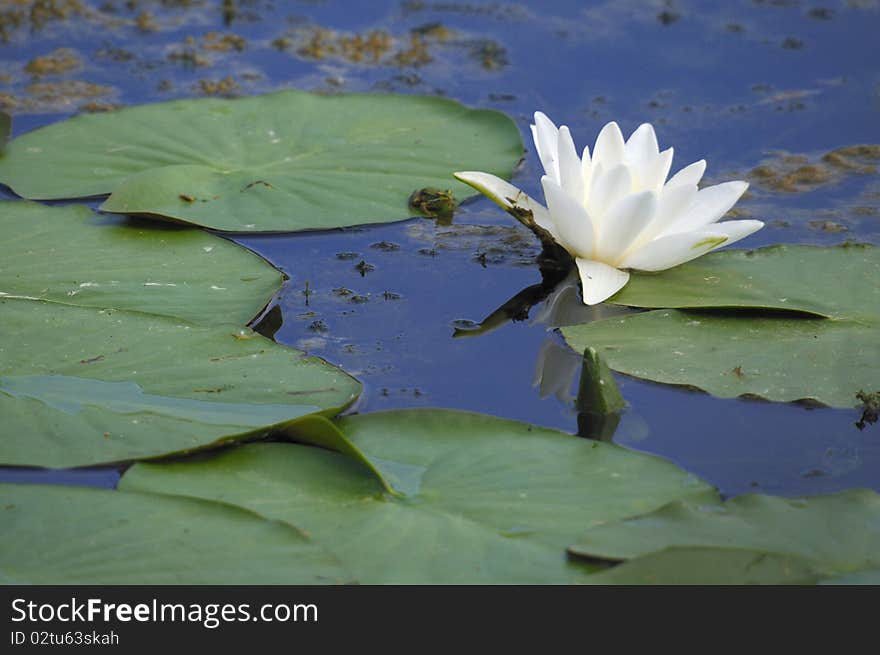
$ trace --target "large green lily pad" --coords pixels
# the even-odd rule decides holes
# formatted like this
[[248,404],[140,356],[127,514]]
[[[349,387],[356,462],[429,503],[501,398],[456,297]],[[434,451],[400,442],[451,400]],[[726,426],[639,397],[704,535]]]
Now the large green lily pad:
[[820,581],[820,584],[827,585],[880,585],[880,569],[875,569],[871,570],[865,570],[843,575],[838,577],[828,578]]
[[840,319],[877,318],[880,305],[880,248],[862,244],[848,244],[834,247],[777,245],[754,250],[723,250],[659,273],[632,272],[630,282],[610,301],[618,304],[647,308],[694,308],[768,309],[799,312]]
[[196,326],[180,320],[136,312],[97,309],[8,298],[0,300],[0,414],[3,418],[0,459],[3,464],[66,467],[134,459],[190,450],[232,439],[253,438],[267,433],[270,426],[280,427],[295,418],[315,412],[333,415],[352,402],[360,391],[359,384],[347,374],[317,358],[277,344],[248,329],[232,325],[210,327]]
[[128,222],[114,217],[103,217],[82,206],[51,207],[36,203],[8,201],[0,203],[0,296],[15,296],[86,307],[126,309],[177,317],[199,324],[236,323],[244,325],[261,310],[281,286],[283,275],[263,259],[227,240],[199,230]]
[[[759,495],[741,496],[725,502],[707,495],[675,501],[651,513],[589,529],[569,551],[577,555],[612,560],[630,560],[674,548],[697,549],[732,549],[766,555],[775,558],[790,558],[822,577],[836,577],[880,568],[880,496],[871,490],[850,490],[836,494],[799,499],[791,499]],[[707,555],[705,560],[710,562],[713,556]]]
[[755,396],[781,402],[805,400],[838,407],[857,406],[856,393],[880,389],[880,248],[852,245],[829,248],[780,246],[754,251],[734,251],[707,256],[704,262],[690,264],[652,276],[634,276],[633,290],[624,290],[613,301],[640,306],[697,308],[701,311],[665,309],[561,328],[566,340],[577,352],[591,346],[600,352],[615,371],[658,382],[697,387],[719,397]]
[[191,496],[242,506],[266,517],[296,525],[334,552],[362,583],[559,583],[582,581],[591,568],[568,563],[563,551],[583,524],[599,524],[655,508],[671,500],[706,491],[706,485],[667,462],[607,444],[587,441],[551,430],[487,416],[443,410],[405,410],[339,418],[341,430],[397,489],[398,495],[386,494],[378,480],[364,467],[343,455],[307,446],[274,443],[246,445],[203,460],[134,465],[121,480],[121,489]]
[[586,583],[600,585],[750,585],[814,584],[819,578],[818,574],[806,563],[798,558],[730,548],[684,548],[674,547],[641,556],[589,577]]
[[864,318],[857,321],[771,317],[744,317],[672,310],[655,311],[562,328],[566,340],[577,352],[591,346],[599,351],[613,370],[652,381],[697,387],[719,397],[756,396],[778,402],[806,400],[837,407],[853,407],[858,404],[856,392],[880,388],[880,331],[877,323]]
[[0,180],[24,198],[39,199],[81,197],[111,194],[101,208],[109,212],[155,215],[227,231],[287,231],[392,221],[412,216],[406,202],[412,192],[429,186],[452,190],[458,201],[475,193],[452,177],[454,170],[481,170],[508,177],[524,151],[518,128],[507,116],[495,111],[470,109],[452,100],[435,97],[365,94],[323,96],[297,91],[237,99],[189,99],[128,108],[104,114],[82,115],[20,136],[10,142],[0,164]]
[[347,582],[352,578],[335,557],[290,525],[266,521],[242,509],[200,500],[72,487],[0,484],[3,503],[0,512],[0,582],[7,584],[249,584],[326,584]]

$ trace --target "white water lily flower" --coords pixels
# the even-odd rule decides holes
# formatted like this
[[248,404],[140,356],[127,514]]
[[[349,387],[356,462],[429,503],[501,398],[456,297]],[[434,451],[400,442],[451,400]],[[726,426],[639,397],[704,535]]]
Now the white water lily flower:
[[584,304],[597,304],[616,294],[629,280],[627,269],[658,271],[671,268],[746,237],[764,226],[760,220],[719,221],[747,189],[747,182],[733,181],[697,189],[707,164],[703,159],[684,168],[667,181],[673,155],[673,148],[660,152],[653,126],[642,124],[625,142],[617,123],[611,121],[599,133],[591,156],[588,146],[579,158],[567,126],[558,127],[542,113],[536,111],[532,134],[545,174],[541,179],[547,208],[506,181],[487,173],[467,171],[454,173],[458,179],[475,188],[515,216],[536,225],[573,256],[580,274]]

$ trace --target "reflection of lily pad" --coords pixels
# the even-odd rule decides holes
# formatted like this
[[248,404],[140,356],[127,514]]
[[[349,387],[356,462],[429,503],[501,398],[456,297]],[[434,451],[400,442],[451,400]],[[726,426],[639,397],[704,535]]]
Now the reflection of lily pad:
[[285,444],[247,445],[202,461],[136,465],[123,478],[120,488],[214,499],[248,508],[263,516],[295,524],[334,552],[362,583],[540,582],[555,583],[582,580],[589,568],[566,563],[563,550],[577,536],[572,527],[614,520],[656,508],[669,500],[704,492],[707,486],[664,461],[613,446],[579,439],[550,430],[491,417],[443,410],[408,410],[342,418],[339,426],[404,496],[389,496],[370,472],[342,455],[310,447]]
[[[708,495],[675,501],[649,514],[589,529],[570,550],[574,554],[609,560],[630,560],[674,548],[713,550],[732,549],[800,562],[801,574],[807,567],[821,577],[839,576],[880,567],[880,495],[868,490],[851,490],[837,494],[800,499],[790,499],[758,495],[746,495],[724,502]],[[708,563],[713,557],[724,558],[723,554],[705,555]]]
[[[659,310],[563,328],[565,339],[578,352],[589,346],[596,348],[616,371],[657,382],[694,386],[721,397],[752,395],[779,402],[810,400],[837,407],[854,407],[858,391],[880,389],[880,249],[868,245],[827,248],[779,246],[752,252],[723,252],[654,276],[639,276],[613,301],[640,306],[728,309],[724,312]],[[815,318],[796,314],[762,313],[761,309],[794,310],[831,317]]]
[[294,90],[249,98],[181,100],[129,108],[105,114],[79,116],[24,135],[11,142],[0,166],[0,180],[24,197],[38,199],[92,196],[113,193],[101,208],[110,212],[157,215],[226,231],[288,231],[400,220],[409,216],[408,199],[412,191],[430,186],[450,189],[459,200],[472,195],[472,189],[452,179],[452,172],[463,167],[509,177],[523,150],[518,128],[500,112],[470,109],[444,98],[371,94],[321,96]]
[[0,463],[49,467],[74,466],[155,456],[201,447],[226,439],[260,436],[266,427],[317,411],[332,415],[350,403],[359,392],[358,382],[321,360],[282,346],[239,326],[199,327],[178,320],[141,313],[77,307],[19,299],[0,299],[0,414],[5,422],[0,447]]
[[195,229],[164,228],[148,225],[128,225],[115,218],[100,217],[87,208],[78,206],[52,207],[26,202],[0,202],[0,296],[16,296],[85,307],[125,309],[177,317],[200,324],[234,323],[245,324],[261,310],[281,286],[282,274],[258,256],[226,240]]
[[323,584],[349,582],[350,576],[332,555],[291,526],[263,520],[241,509],[198,500],[70,487],[1,484],[4,509],[0,510],[3,538],[0,542],[0,582],[11,584]]
[[672,269],[654,274],[634,272],[628,285],[611,300],[617,304],[649,308],[712,308],[767,309],[795,311],[842,319],[849,319],[878,314],[880,306],[880,248],[867,245],[851,245],[823,247],[778,245],[750,251],[740,250],[719,251]]

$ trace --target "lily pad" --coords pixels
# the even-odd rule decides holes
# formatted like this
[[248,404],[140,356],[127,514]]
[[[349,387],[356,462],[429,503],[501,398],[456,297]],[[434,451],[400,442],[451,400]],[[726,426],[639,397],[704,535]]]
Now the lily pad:
[[726,250],[713,253],[680,266],[658,273],[633,272],[629,284],[611,299],[612,303],[647,308],[696,308],[767,309],[800,312],[839,319],[878,318],[880,303],[880,248],[859,243],[832,247],[777,245],[754,250]]
[[809,565],[796,558],[751,551],[726,548],[670,548],[665,550],[643,555],[590,577],[587,583],[601,585],[750,585],[813,584],[819,578]]
[[836,494],[799,499],[791,499],[759,495],[741,496],[725,502],[708,496],[681,499],[645,515],[589,529],[569,551],[576,555],[613,560],[629,560],[673,548],[734,549],[799,560],[822,577],[838,576],[877,568],[880,563],[880,496],[871,490],[850,490]]
[[266,521],[242,509],[200,500],[72,487],[0,484],[4,504],[0,512],[0,582],[7,584],[150,584],[327,584],[348,582],[352,577],[331,554],[290,525]]
[[822,580],[819,584],[826,585],[880,585],[880,569],[873,569],[856,572]]
[[398,495],[385,494],[379,481],[364,468],[343,455],[306,446],[273,443],[246,445],[203,460],[134,465],[123,477],[119,488],[211,499],[244,507],[266,517],[296,525],[333,551],[362,583],[564,583],[583,580],[592,567],[568,563],[563,553],[578,526],[605,522],[651,510],[671,500],[706,491],[707,486],[669,463],[611,445],[583,440],[551,430],[487,416],[443,410],[405,410],[339,418],[341,429],[398,491]]
[[566,341],[578,352],[589,346],[598,350],[615,371],[657,382],[696,387],[720,397],[755,396],[778,402],[807,401],[839,407],[852,407],[858,404],[857,393],[880,389],[880,249],[865,244],[825,248],[802,246],[776,246],[759,250],[721,252],[657,275],[634,275],[630,286],[613,298],[613,302],[643,307],[696,308],[702,311],[659,310],[562,328]]
[[673,310],[656,310],[561,329],[566,340],[577,352],[591,346],[601,353],[611,368],[619,372],[657,382],[698,387],[718,397],[755,396],[778,402],[807,400],[836,407],[854,407],[858,402],[856,395],[859,391],[880,388],[880,318],[862,317],[857,320],[845,320],[744,316]]
[[282,285],[283,275],[259,256],[227,240],[199,230],[136,223],[113,217],[100,216],[83,206],[51,207],[36,203],[8,201],[0,203],[0,297],[18,297],[86,307],[125,309],[176,317],[199,324],[236,323],[244,325],[262,309]]
[[235,326],[195,326],[181,320],[136,312],[96,309],[10,298],[0,299],[0,412],[5,423],[0,444],[0,460],[3,464],[66,467],[152,457],[199,448],[232,439],[254,438],[266,434],[272,425],[281,430],[292,419],[315,412],[333,416],[355,399],[361,388],[356,380],[320,359],[277,344],[248,329]]
[[518,128],[507,116],[495,111],[471,109],[445,98],[371,94],[323,96],[297,91],[284,92],[239,99],[190,99],[126,108],[103,114],[83,115],[22,135],[9,143],[5,157],[0,162],[0,180],[23,197],[34,199],[85,197],[112,194],[101,207],[108,212],[154,215],[226,231],[287,231],[330,228],[403,219],[412,215],[407,203],[412,192],[427,187],[448,188],[459,202],[474,191],[451,176],[463,167],[508,177],[524,151]]

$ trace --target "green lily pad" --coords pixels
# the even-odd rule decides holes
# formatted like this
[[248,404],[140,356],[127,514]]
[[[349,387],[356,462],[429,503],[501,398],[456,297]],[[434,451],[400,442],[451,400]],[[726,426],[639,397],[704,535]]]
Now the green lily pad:
[[283,275],[259,256],[229,241],[200,230],[130,223],[115,217],[103,217],[82,206],[51,207],[31,202],[0,201],[0,297],[18,297],[87,307],[125,309],[177,317],[199,324],[236,323],[245,324],[261,310],[281,286]]
[[[835,494],[799,499],[790,499],[759,495],[746,495],[724,502],[707,495],[675,501],[651,513],[589,529],[569,550],[575,555],[614,560],[630,560],[671,548],[702,549],[733,549],[798,560],[822,577],[839,576],[865,570],[877,569],[880,564],[880,496],[871,490],[851,490]],[[709,554],[705,560],[708,565],[714,556]]]
[[268,433],[270,425],[282,430],[290,420],[315,412],[333,416],[355,399],[361,388],[356,380],[320,359],[277,344],[248,329],[235,326],[195,326],[181,320],[136,312],[106,310],[10,298],[0,300],[0,411],[5,425],[0,445],[0,460],[3,464],[66,467],[152,457],[195,449],[233,439],[254,438]]
[[524,151],[518,128],[507,116],[495,111],[470,109],[445,98],[371,94],[323,96],[297,91],[237,99],[190,99],[126,108],[103,114],[83,115],[25,134],[11,141],[0,164],[0,180],[21,196],[33,199],[66,198],[112,194],[101,207],[108,212],[154,215],[226,231],[287,231],[330,228],[403,219],[412,215],[407,203],[412,192],[429,186],[451,190],[458,202],[475,192],[451,176],[458,169],[484,170],[508,178]]
[[657,273],[632,272],[629,284],[611,299],[611,303],[647,308],[693,308],[767,309],[800,312],[839,319],[878,318],[880,303],[880,248],[859,243],[832,247],[777,245],[754,250],[726,250],[713,253],[680,266]]
[[253,444],[222,452],[207,460],[134,465],[123,477],[119,488],[211,499],[244,507],[266,517],[296,525],[333,551],[361,583],[563,583],[583,580],[592,567],[568,563],[563,553],[577,525],[602,523],[656,508],[670,500],[706,491],[707,486],[669,463],[611,445],[584,440],[547,429],[487,416],[443,410],[405,410],[339,418],[340,428],[399,492],[387,495],[374,475],[345,456],[316,448],[287,444]]
[[818,576],[809,565],[796,558],[752,551],[723,548],[671,548],[644,555],[589,577],[588,584],[607,585],[753,585],[813,584],[818,580]]
[[561,329],[566,340],[577,352],[591,346],[601,353],[612,369],[636,377],[664,383],[697,387],[719,397],[754,396],[780,402],[807,400],[836,407],[853,407],[859,403],[855,396],[859,391],[880,388],[880,322],[872,319],[844,320],[741,316],[672,310],[656,310]]
[[603,355],[613,370],[656,382],[697,387],[719,397],[755,396],[778,402],[807,401],[839,407],[852,407],[858,404],[857,392],[880,389],[880,249],[872,246],[850,245],[827,248],[803,246],[776,246],[754,251],[724,251],[656,275],[634,275],[631,284],[613,299],[615,303],[646,307],[697,308],[701,311],[659,310],[561,328],[566,340],[577,352],[591,346]]
[[819,584],[826,585],[880,585],[880,569],[867,570],[860,571],[836,577],[821,580]]
[[4,507],[0,508],[0,582],[7,584],[141,584],[327,584],[348,582],[352,577],[331,554],[290,525],[266,521],[242,509],[200,500],[72,487],[0,484]]

